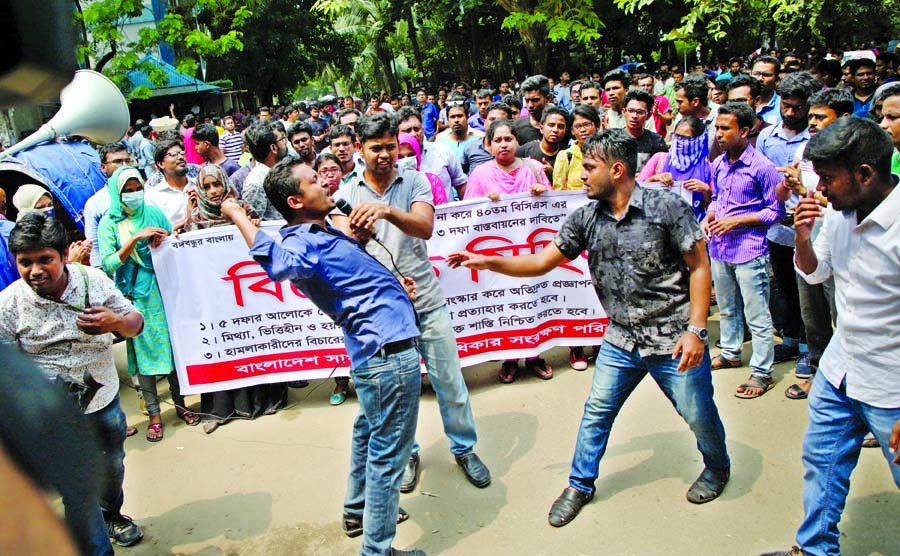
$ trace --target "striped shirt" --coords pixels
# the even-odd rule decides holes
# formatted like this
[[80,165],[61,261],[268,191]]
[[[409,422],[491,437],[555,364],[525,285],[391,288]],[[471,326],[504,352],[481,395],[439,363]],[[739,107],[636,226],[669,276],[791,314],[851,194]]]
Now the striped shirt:
[[237,132],[230,132],[226,131],[221,134],[219,139],[220,147],[226,157],[238,164],[242,153],[242,146],[243,144],[241,134]]
[[784,217],[784,209],[776,199],[775,190],[781,178],[772,163],[749,144],[738,160],[731,164],[726,152],[713,163],[713,179],[712,200],[707,213],[714,213],[717,219],[749,214],[758,215],[764,226],[739,226],[720,236],[713,236],[710,241],[710,255],[713,259],[735,264],[741,264],[768,253],[766,235],[768,227]]

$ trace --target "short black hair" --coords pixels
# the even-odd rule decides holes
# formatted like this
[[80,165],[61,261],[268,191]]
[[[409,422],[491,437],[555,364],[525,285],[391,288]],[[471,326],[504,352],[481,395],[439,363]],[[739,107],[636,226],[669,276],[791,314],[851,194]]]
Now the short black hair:
[[549,79],[543,75],[534,75],[527,78],[522,84],[520,88],[523,94],[527,92],[538,92],[541,96],[548,97],[550,96],[550,92]]
[[127,148],[121,143],[117,142],[115,143],[109,143],[102,146],[98,151],[101,163],[106,165],[108,154],[117,152],[127,151]]
[[849,68],[851,76],[855,77],[855,73],[861,68],[865,66],[870,68],[875,69],[876,65],[875,61],[867,58],[857,58],[849,61],[846,65]]
[[[838,117],[848,114],[852,114],[854,109],[854,101],[852,95],[846,89],[834,88],[819,91],[809,97],[809,106],[825,106],[834,111]],[[897,83],[896,94],[900,95],[900,83]]]
[[599,128],[601,124],[600,116],[596,108],[591,105],[585,104],[580,104],[573,109],[572,114],[573,122],[576,115],[589,120],[596,126]]
[[801,71],[803,72],[795,72],[783,77],[778,87],[779,93],[782,99],[789,97],[798,98],[806,102],[813,94],[822,89],[822,83],[810,73]]
[[636,139],[622,129],[608,129],[593,135],[586,140],[582,146],[582,151],[585,156],[600,160],[609,167],[616,162],[622,162],[625,166],[628,177],[634,177],[636,173],[638,154],[638,144]]
[[602,94],[603,89],[603,85],[594,81],[590,80],[585,82],[581,86],[580,91],[587,89],[594,89]]
[[304,196],[296,179],[293,175],[293,168],[298,165],[305,164],[298,158],[288,156],[275,164],[267,174],[263,183],[263,188],[268,199],[280,214],[286,219],[290,217],[292,210],[288,205],[287,198],[291,196]]
[[627,106],[630,102],[635,100],[644,104],[648,113],[651,112],[655,103],[655,99],[652,94],[642,89],[632,88],[626,93],[624,100],[624,105]]
[[707,83],[707,77],[705,74],[693,73],[687,76],[680,82],[675,85],[675,91],[682,90],[688,101],[699,98],[700,106],[708,106],[708,99],[709,87]]
[[568,128],[570,123],[569,116],[568,112],[564,109],[558,106],[554,105],[548,105],[544,110],[542,114],[541,120],[541,124],[545,124],[547,120],[550,115],[556,115],[561,116],[565,119],[566,123],[566,127]]
[[602,83],[604,90],[608,81],[619,81],[622,85],[622,87],[627,89],[631,83],[631,77],[625,70],[615,69],[608,72],[603,76]]
[[518,96],[514,94],[509,94],[501,99],[501,102],[505,104],[511,108],[509,109],[516,108],[521,111],[522,107],[522,103]]
[[817,133],[808,141],[804,156],[814,164],[833,164],[852,173],[862,165],[869,165],[883,178],[889,178],[894,147],[890,136],[873,121],[857,117],[840,118]]
[[169,150],[174,146],[179,146],[184,150],[184,145],[182,141],[178,139],[167,138],[163,139],[158,139],[154,148],[154,161],[156,164],[160,164],[164,161]]
[[263,162],[267,157],[272,146],[277,144],[278,138],[275,132],[278,122],[268,121],[263,120],[254,122],[247,130],[245,136],[245,141],[253,158],[258,162]]
[[298,121],[291,125],[286,134],[289,142],[290,142],[294,135],[303,133],[307,133],[311,137],[313,136],[313,132],[311,126],[305,121]]
[[692,132],[692,136],[696,138],[702,135],[706,129],[706,124],[698,117],[691,115],[683,115],[681,119],[673,130],[673,136],[675,129],[683,125],[688,125]]
[[749,87],[751,98],[754,99],[758,97],[762,94],[761,84],[759,80],[750,76],[744,75],[736,77],[729,81],[727,89],[729,92],[737,88],[744,87]]
[[363,144],[370,140],[381,138],[388,134],[396,138],[399,134],[399,126],[397,121],[392,114],[385,112],[377,112],[372,114],[365,116],[356,122],[356,129],[359,142]]
[[510,106],[503,102],[492,102],[487,108],[487,112],[488,114],[493,111],[498,110],[502,111],[506,114],[505,118],[508,119],[512,117]]
[[28,212],[20,216],[10,234],[8,241],[8,248],[14,256],[24,252],[49,248],[57,251],[64,259],[68,244],[65,228],[60,221],[42,212]]
[[727,115],[733,115],[737,120],[738,125],[740,129],[746,128],[753,129],[755,120],[755,115],[754,111],[748,104],[735,102],[729,102],[719,106],[718,112],[718,116]]
[[362,113],[358,110],[354,108],[345,108],[333,114],[332,119],[332,125],[340,124],[340,119],[349,114],[356,114],[357,118],[362,117]]
[[329,160],[337,164],[343,170],[343,168],[339,159],[334,153],[328,152],[324,152],[319,155],[316,159],[313,164],[313,169],[318,171],[322,163]]
[[329,138],[331,142],[342,136],[350,136],[351,142],[355,143],[357,139],[357,136],[353,128],[345,124],[336,124],[331,127],[329,134]]
[[206,141],[216,147],[219,147],[219,137],[218,132],[214,125],[205,123],[196,127],[192,136],[195,141]]
[[753,64],[754,66],[758,63],[770,64],[774,66],[774,73],[776,77],[780,74],[782,65],[778,58],[768,55],[760,56],[753,60]]
[[518,133],[512,121],[508,119],[498,119],[489,125],[486,131],[485,139],[487,143],[490,143],[493,139],[496,133],[496,131],[502,127],[508,127],[512,135],[518,140]]
[[190,128],[194,126],[196,122],[196,118],[193,113],[188,113],[182,120],[186,128]]
[[397,118],[398,124],[404,122],[409,119],[415,117],[421,124],[423,119],[422,117],[421,110],[418,106],[408,105],[400,108],[397,112]]
[[475,95],[474,95],[476,99],[483,98],[492,98],[493,94],[492,90],[490,89],[484,88],[486,89],[481,89],[477,91],[476,91]]

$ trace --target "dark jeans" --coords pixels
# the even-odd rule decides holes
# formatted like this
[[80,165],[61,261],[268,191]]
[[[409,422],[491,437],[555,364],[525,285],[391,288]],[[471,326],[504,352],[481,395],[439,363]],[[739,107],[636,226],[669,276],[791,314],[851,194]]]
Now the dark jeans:
[[794,248],[785,246],[769,241],[768,243],[770,260],[777,286],[784,296],[785,308],[782,322],[783,326],[783,337],[786,344],[796,347],[800,343],[805,343],[805,332],[803,319],[801,315],[801,309],[796,274],[794,266]]
[[834,282],[832,277],[822,284],[810,284],[797,274],[797,283],[799,295],[801,313],[806,331],[811,365],[818,367],[819,361],[833,334],[833,326],[836,321],[837,315],[834,298]]

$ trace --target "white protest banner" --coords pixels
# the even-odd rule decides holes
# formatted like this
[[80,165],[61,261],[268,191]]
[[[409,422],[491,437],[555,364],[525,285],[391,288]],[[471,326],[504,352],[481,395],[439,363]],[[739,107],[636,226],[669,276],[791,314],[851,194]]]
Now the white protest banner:
[[[217,391],[257,384],[348,375],[348,363],[341,330],[288,282],[273,283],[250,257],[245,242],[232,225],[170,237],[152,255],[164,303],[182,393],[189,394]],[[551,192],[539,198],[522,195],[510,196],[496,203],[485,200],[467,201],[440,206],[436,209],[434,234],[428,245],[432,263],[447,297],[463,367],[497,359],[535,355],[555,345],[597,345],[608,322],[594,292],[584,256],[559,267],[544,277],[529,279],[512,278],[493,273],[449,268],[444,259],[452,252],[465,249],[489,254],[508,255],[536,253],[550,242],[568,213],[587,201],[582,192]],[[262,231],[277,239],[281,221],[264,224]]]

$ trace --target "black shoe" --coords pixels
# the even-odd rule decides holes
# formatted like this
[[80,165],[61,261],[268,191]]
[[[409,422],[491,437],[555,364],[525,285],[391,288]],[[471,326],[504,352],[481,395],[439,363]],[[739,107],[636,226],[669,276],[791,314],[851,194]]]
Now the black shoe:
[[800,352],[798,347],[793,347],[782,344],[776,344],[774,347],[774,363],[776,364],[791,360],[795,360],[799,358]]
[[404,471],[400,488],[400,492],[407,493],[411,492],[416,488],[418,481],[418,475],[420,459],[418,455],[414,454],[408,460]]
[[592,500],[594,493],[585,494],[571,487],[567,487],[555,501],[551,507],[548,520],[550,524],[555,527],[561,527],[571,522],[578,514],[583,506]]
[[292,388],[297,389],[305,388],[309,386],[309,381],[305,380],[299,380],[295,381],[291,381],[287,383],[288,387]]
[[391,556],[427,556],[425,551],[420,549],[406,550],[401,550],[391,547]]
[[710,501],[720,496],[728,482],[730,477],[730,468],[723,471],[713,471],[705,467],[701,474],[688,490],[686,496],[689,501],[696,504],[702,504]]
[[130,517],[120,514],[106,521],[108,531],[108,535],[118,546],[127,547],[136,544],[142,540],[143,536],[142,530]]
[[479,488],[483,488],[489,485],[491,481],[491,477],[490,472],[486,466],[474,452],[467,455],[455,458],[457,464],[462,467],[468,480],[474,485]]

